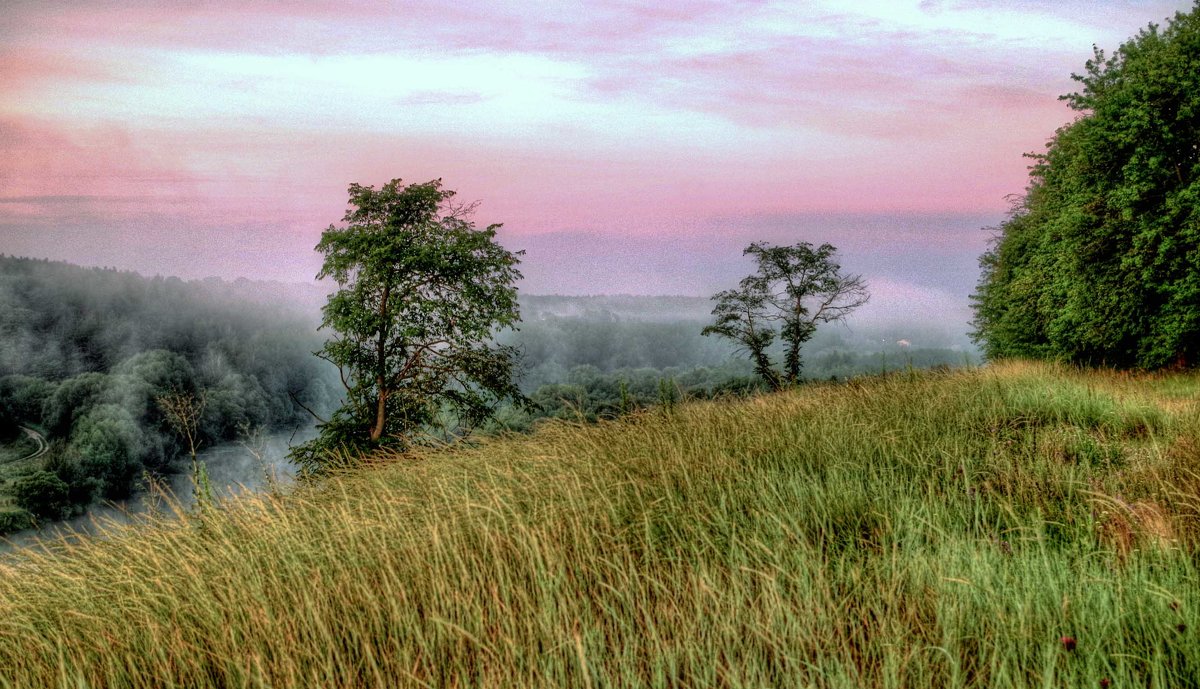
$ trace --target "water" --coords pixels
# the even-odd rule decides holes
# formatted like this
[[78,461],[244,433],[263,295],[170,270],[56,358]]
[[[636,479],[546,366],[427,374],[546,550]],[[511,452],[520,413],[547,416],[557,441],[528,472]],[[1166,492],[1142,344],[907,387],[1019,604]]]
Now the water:
[[[315,427],[309,427],[292,432],[278,433],[242,443],[227,443],[200,450],[197,459],[205,465],[214,497],[222,500],[263,490],[272,482],[285,487],[294,480],[296,466],[287,459],[288,448],[316,437]],[[80,534],[93,534],[110,523],[126,524],[156,507],[162,507],[160,498],[141,491],[127,500],[92,504],[83,515],[70,519],[44,523],[39,528],[26,530],[0,537],[0,553],[11,552],[40,540]],[[189,460],[183,460],[173,467],[175,471],[163,478],[163,485],[184,508],[190,508],[195,502]]]

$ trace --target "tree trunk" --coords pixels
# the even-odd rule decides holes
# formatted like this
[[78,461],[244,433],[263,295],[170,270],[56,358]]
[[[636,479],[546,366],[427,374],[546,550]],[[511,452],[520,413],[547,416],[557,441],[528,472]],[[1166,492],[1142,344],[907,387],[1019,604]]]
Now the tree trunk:
[[371,431],[370,436],[371,440],[377,442],[382,436],[386,421],[386,395],[383,389],[384,382],[381,376],[376,380],[380,391],[378,397],[375,423]]
[[781,389],[781,385],[777,374],[773,368],[765,352],[761,349],[756,349],[752,351],[752,356],[755,362],[755,372],[765,380],[773,391],[777,391]]
[[789,341],[785,359],[786,383],[793,384],[797,382],[801,366],[801,359],[799,351],[800,347],[800,341],[795,338]]
[[388,393],[386,386],[386,350],[388,330],[387,310],[391,286],[389,280],[384,286],[379,309],[380,323],[377,344],[376,382],[377,392],[377,406],[375,423],[370,434],[370,439],[374,442],[378,442],[384,433],[386,422],[386,404]]

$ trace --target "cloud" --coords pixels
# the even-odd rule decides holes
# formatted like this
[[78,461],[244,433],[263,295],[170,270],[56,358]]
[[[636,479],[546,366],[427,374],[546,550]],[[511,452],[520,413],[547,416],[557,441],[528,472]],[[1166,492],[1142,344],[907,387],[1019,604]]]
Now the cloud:
[[504,240],[531,248],[526,273],[537,290],[593,291],[635,286],[639,291],[710,293],[743,269],[736,258],[747,241],[833,240],[859,272],[961,294],[970,291],[982,235],[972,234],[1004,212],[1004,196],[1025,187],[1024,151],[1035,150],[1071,115],[1057,99],[1095,42],[1113,46],[1146,21],[1184,3],[1019,3],[894,3],[670,1],[650,4],[621,0],[594,2],[286,2],[115,0],[9,0],[0,29],[0,250],[51,253],[60,258],[135,262],[137,268],[253,275],[265,270],[307,279],[319,230],[342,216],[347,183],[378,184],[397,175],[415,182],[442,176],[468,200],[481,199],[481,222],[505,221]]
[[483,102],[488,98],[479,93],[462,91],[445,91],[429,90],[427,91],[415,91],[397,99],[397,104],[403,106],[423,106],[432,105],[436,106],[459,105],[469,105]]

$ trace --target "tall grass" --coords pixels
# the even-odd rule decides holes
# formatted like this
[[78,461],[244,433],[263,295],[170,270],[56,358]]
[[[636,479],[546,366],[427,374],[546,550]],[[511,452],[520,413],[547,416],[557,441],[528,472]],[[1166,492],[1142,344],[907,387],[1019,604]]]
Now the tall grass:
[[375,466],[285,495],[246,498],[180,521],[162,520],[86,542],[23,552],[0,565],[0,687],[530,686],[607,687],[1098,687],[1197,687],[1200,679],[1200,379],[1082,372],[1042,365],[1010,364],[957,373],[910,373],[735,401],[694,403],[597,425],[553,423],[532,434],[419,457],[378,457]]

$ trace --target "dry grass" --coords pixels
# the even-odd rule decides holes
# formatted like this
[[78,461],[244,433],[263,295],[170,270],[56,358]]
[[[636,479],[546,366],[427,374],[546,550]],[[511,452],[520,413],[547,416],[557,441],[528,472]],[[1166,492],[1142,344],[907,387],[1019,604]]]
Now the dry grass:
[[954,687],[1096,686],[1106,676],[1115,687],[1196,687],[1200,681],[1197,459],[1196,378],[1085,373],[1046,365],[1008,364],[973,371],[901,375],[804,389],[750,400],[698,403],[600,425],[550,424],[533,434],[420,457],[378,458],[375,466],[282,496],[244,499],[215,511],[110,534],[102,540],[25,552],[0,564],[0,686],[143,687],[185,686]]

